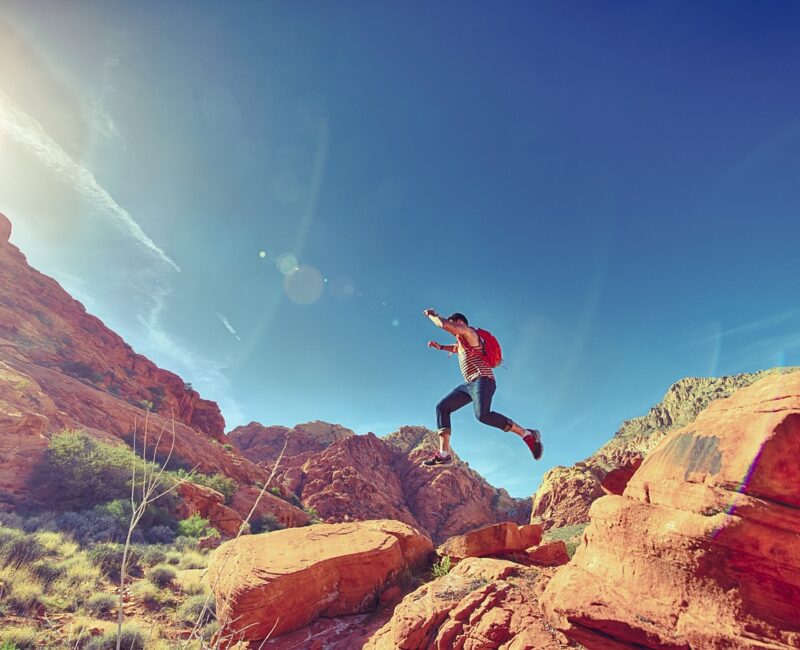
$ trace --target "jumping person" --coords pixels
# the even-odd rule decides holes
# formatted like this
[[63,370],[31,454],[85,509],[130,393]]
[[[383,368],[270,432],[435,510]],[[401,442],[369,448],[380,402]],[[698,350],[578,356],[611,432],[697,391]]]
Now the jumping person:
[[436,406],[437,424],[440,444],[439,449],[431,458],[422,463],[426,466],[437,466],[451,462],[449,439],[451,435],[451,413],[473,401],[475,415],[480,422],[506,431],[510,431],[520,436],[532,453],[534,459],[539,460],[543,452],[540,433],[535,429],[524,429],[507,417],[491,410],[491,400],[497,386],[491,366],[485,356],[484,343],[476,330],[469,326],[467,318],[462,313],[454,313],[448,318],[443,318],[432,309],[427,309],[422,313],[438,327],[454,335],[456,342],[451,345],[442,345],[434,341],[427,342],[429,347],[457,354],[461,372],[465,381],[441,400]]

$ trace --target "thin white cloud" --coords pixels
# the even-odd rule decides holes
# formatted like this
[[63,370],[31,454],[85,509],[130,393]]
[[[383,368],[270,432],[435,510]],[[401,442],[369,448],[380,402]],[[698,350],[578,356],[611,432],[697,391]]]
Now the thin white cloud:
[[208,358],[198,354],[187,346],[184,342],[167,332],[163,327],[162,319],[169,291],[165,289],[159,289],[151,294],[152,302],[146,316],[139,316],[139,320],[144,329],[146,353],[152,356],[159,365],[169,367],[175,372],[186,377],[200,393],[217,402],[224,415],[229,427],[244,423],[243,411],[240,403],[235,400],[231,383],[224,371],[225,367],[220,361]]
[[23,110],[4,92],[0,89],[0,127],[13,139],[25,147],[49,168],[60,176],[82,195],[89,200],[104,213],[109,215],[137,241],[152,252],[160,260],[180,273],[180,268],[142,229],[126,209],[119,205],[113,198],[98,182],[93,173],[78,163],[47,133],[39,122]]
[[699,339],[694,343],[702,343],[720,339],[723,337],[743,332],[764,329],[789,321],[800,313],[800,308],[794,308],[773,315],[769,317],[734,327],[727,330],[716,332],[710,336]]
[[237,340],[237,341],[241,342],[241,338],[238,335],[236,331],[227,318],[221,313],[217,312],[216,314],[224,326]]

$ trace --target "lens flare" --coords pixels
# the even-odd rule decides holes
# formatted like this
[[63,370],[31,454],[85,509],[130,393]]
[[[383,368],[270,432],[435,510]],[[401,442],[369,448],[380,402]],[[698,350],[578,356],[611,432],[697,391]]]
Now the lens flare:
[[259,252],[259,257],[263,259],[266,258],[267,254],[266,252],[262,250],[262,251]]
[[302,265],[293,272],[284,278],[284,289],[287,296],[290,300],[296,304],[303,305],[308,305],[317,301],[322,294],[324,284],[320,272],[313,267],[306,265]]
[[277,268],[283,275],[288,276],[294,273],[298,270],[298,260],[292,253],[284,253],[277,258],[276,263]]

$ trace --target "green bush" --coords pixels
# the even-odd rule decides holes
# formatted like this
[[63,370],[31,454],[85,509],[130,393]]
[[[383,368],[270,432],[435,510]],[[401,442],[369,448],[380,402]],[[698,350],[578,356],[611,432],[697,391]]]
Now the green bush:
[[255,534],[287,528],[273,514],[269,513],[259,517],[254,517],[250,522],[251,533]]
[[[120,646],[122,650],[144,650],[146,636],[136,627],[131,625],[127,625],[123,627],[119,639],[121,643]],[[115,650],[117,641],[117,630],[115,629],[107,632],[101,637],[90,642],[85,648],[85,650]]]
[[[107,543],[105,544],[97,544],[88,552],[89,558],[93,565],[99,568],[106,576],[115,581],[119,581],[124,551],[124,547],[120,544]],[[130,547],[128,551],[127,568],[127,574],[133,576],[141,576],[142,570],[141,563],[142,561],[140,551],[135,547]]]
[[141,564],[144,566],[151,567],[156,565],[165,563],[167,560],[167,550],[159,546],[145,546],[140,549],[141,557]]
[[47,558],[38,560],[30,565],[30,571],[41,580],[43,584],[48,585],[64,575],[66,571],[65,567],[62,563],[56,562],[51,558]]
[[198,514],[200,513],[195,513],[188,518],[178,522],[178,529],[177,531],[179,536],[197,539],[211,535],[219,535],[218,531],[210,525],[209,521]]
[[89,599],[86,603],[86,609],[93,614],[97,616],[102,616],[111,613],[118,606],[118,600],[114,595],[106,593],[98,593],[89,598]]
[[34,480],[47,487],[47,496],[57,510],[76,510],[85,509],[117,499],[130,499],[132,468],[136,467],[138,476],[143,476],[144,467],[153,470],[153,465],[146,463],[127,446],[104,443],[94,438],[84,431],[76,430],[65,430],[51,438],[43,462],[36,473]]
[[438,578],[448,574],[451,569],[451,560],[450,556],[446,556],[442,557],[439,562],[435,562],[432,567],[432,573],[434,578]]
[[30,625],[15,625],[6,627],[0,630],[0,650],[26,650],[35,648],[38,634],[36,628]]
[[201,616],[200,625],[203,626],[215,619],[215,598],[204,595],[197,595],[189,598],[180,606],[177,612],[177,617],[179,621],[188,626],[193,626]]
[[23,565],[27,565],[44,557],[47,553],[46,549],[41,545],[35,537],[14,529],[2,528],[2,534],[0,534],[0,563],[7,566],[12,565],[18,566]]
[[145,575],[148,580],[155,585],[162,588],[170,584],[176,577],[176,572],[170,565],[157,565],[148,570]]
[[209,475],[193,471],[189,472],[184,469],[179,469],[172,473],[176,478],[209,488],[221,493],[225,499],[225,504],[229,504],[237,487],[235,481],[220,473]]

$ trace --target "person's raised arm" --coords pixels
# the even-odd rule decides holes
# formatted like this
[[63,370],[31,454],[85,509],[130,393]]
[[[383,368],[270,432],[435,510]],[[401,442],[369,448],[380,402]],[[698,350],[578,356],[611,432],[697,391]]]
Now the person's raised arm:
[[454,335],[465,335],[470,329],[467,325],[459,321],[452,321],[442,317],[432,309],[427,309],[422,313],[426,316],[438,327]]

